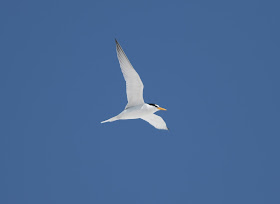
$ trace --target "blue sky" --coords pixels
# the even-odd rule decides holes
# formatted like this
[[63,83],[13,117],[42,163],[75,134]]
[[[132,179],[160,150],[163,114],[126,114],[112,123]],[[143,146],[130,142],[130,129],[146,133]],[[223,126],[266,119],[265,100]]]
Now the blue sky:
[[[0,118],[1,122],[0,135],[0,203],[10,204],[89,203],[105,204],[109,203],[194,204],[279,203],[280,166],[279,161],[279,106],[280,102],[279,91],[280,18],[278,1],[97,1],[83,1],[4,1],[0,3],[0,52],[1,56],[0,65]],[[157,113],[164,118],[171,131],[160,131],[141,120],[120,121],[104,124],[99,123],[119,113],[126,105],[125,83],[117,60],[114,38],[117,38],[144,83],[144,98],[146,102],[158,104],[169,111]]]

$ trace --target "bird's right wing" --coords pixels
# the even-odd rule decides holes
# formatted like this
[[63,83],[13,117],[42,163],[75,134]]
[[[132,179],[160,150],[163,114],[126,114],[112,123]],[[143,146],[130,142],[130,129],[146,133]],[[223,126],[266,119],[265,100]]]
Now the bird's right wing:
[[127,57],[119,43],[115,39],[116,43],[117,56],[120,64],[121,70],[125,79],[126,83],[126,88],[128,104],[127,104],[126,108],[133,106],[144,104],[143,93],[143,89],[144,87],[142,82],[138,74],[133,67]]
[[164,120],[159,116],[155,114],[151,114],[143,117],[140,118],[146,121],[156,128],[159,129],[168,130],[168,129]]

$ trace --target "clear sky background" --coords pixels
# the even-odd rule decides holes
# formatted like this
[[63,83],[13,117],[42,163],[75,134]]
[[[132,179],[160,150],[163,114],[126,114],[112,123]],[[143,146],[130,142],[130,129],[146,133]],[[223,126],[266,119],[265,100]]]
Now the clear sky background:
[[[0,6],[0,123],[0,193],[0,204],[43,204],[58,203],[109,204],[113,203],[128,204],[203,204],[207,203],[220,204],[276,204],[280,203],[279,125],[280,51],[279,1],[217,1],[83,1],[1,1]],[[100,122],[121,112],[126,104],[125,84],[116,55],[114,38],[117,38],[144,83],[144,98],[146,102],[158,104],[169,111],[158,112],[166,122],[171,131],[160,131],[141,120],[119,121],[112,123],[100,124]]]

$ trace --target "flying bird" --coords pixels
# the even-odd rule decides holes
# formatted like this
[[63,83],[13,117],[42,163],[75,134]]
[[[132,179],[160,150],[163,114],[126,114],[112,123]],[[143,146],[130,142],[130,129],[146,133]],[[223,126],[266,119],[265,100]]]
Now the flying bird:
[[118,115],[107,120],[101,122],[101,123],[112,122],[117,120],[138,119],[142,119],[146,121],[156,128],[159,129],[168,130],[165,121],[159,116],[154,113],[160,110],[166,111],[166,109],[160,107],[156,104],[150,103],[145,103],[143,97],[143,90],[144,86],[138,74],[133,67],[127,57],[125,53],[120,45],[116,39],[116,47],[117,55],[124,78],[126,82],[126,88],[127,98],[128,102],[124,110]]

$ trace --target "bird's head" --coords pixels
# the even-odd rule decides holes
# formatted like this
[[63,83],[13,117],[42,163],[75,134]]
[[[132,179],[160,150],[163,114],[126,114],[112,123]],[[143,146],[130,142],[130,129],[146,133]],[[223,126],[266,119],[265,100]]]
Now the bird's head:
[[147,104],[156,109],[156,111],[161,110],[162,110],[166,111],[167,110],[161,107],[156,104]]

